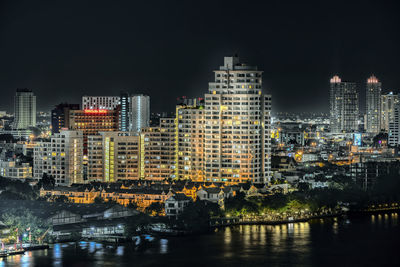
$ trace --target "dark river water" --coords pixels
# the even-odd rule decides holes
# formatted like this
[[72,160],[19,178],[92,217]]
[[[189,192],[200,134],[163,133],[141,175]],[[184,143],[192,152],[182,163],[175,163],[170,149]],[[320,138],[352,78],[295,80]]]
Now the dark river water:
[[371,215],[354,218],[334,218],[276,226],[252,225],[229,227],[220,229],[214,233],[204,235],[162,239],[156,241],[148,248],[138,251],[131,244],[115,245],[108,245],[92,242],[68,243],[56,244],[49,250],[28,252],[24,255],[15,256],[0,260],[0,267],[5,266],[400,266],[400,229],[398,212],[379,215]]

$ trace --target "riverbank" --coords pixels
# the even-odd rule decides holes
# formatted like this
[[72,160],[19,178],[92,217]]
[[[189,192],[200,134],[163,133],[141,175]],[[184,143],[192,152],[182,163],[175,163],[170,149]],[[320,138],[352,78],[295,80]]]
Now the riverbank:
[[295,218],[283,220],[276,220],[270,221],[272,220],[258,219],[251,219],[229,218],[221,218],[221,221],[216,220],[215,222],[216,223],[211,225],[212,228],[221,227],[231,226],[236,225],[276,225],[292,223],[305,222],[309,221],[313,219],[320,219],[336,217],[348,215],[345,211],[340,213],[324,214],[322,215],[310,216],[299,218]]
[[307,222],[311,220],[337,217],[352,216],[360,216],[364,215],[384,213],[391,212],[400,212],[400,206],[393,206],[389,207],[387,206],[370,209],[372,208],[364,209],[354,209],[352,210],[333,213],[310,216],[300,218],[296,218],[283,220],[276,220],[272,221],[270,220],[259,219],[228,218],[223,218],[215,219],[215,222],[211,224],[211,228],[215,228],[222,227],[238,225],[277,225],[302,222]]
[[4,249],[0,250],[0,257],[3,258],[10,256],[21,254],[23,254],[27,251],[31,251],[48,249],[49,247],[49,245],[45,244],[24,244],[20,247],[14,245],[16,244],[7,244],[3,246],[7,249]]

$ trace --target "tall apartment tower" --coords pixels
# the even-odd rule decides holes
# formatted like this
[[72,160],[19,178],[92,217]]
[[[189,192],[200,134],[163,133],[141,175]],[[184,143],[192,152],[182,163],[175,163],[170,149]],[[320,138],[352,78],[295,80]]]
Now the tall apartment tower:
[[391,146],[396,147],[400,145],[400,103],[396,103],[394,106],[394,111],[392,120],[389,123],[388,140],[388,144]]
[[133,95],[130,100],[131,102],[130,106],[131,110],[130,126],[130,130],[136,132],[140,132],[143,128],[148,127],[149,127],[150,121],[150,97],[146,95]]
[[141,133],[141,154],[145,157],[142,157],[141,164],[142,173],[141,178],[148,180],[162,180],[172,178],[176,178],[175,171],[176,166],[175,157],[175,146],[178,142],[175,142],[176,127],[175,126],[175,118],[160,118],[159,126],[144,128]]
[[332,133],[353,132],[358,130],[359,104],[358,97],[358,93],[356,89],[356,84],[351,82],[342,82],[339,76],[334,76],[330,81],[330,125]]
[[13,129],[25,129],[36,126],[36,97],[33,93],[31,89],[17,89],[14,101],[14,122]]
[[271,96],[263,93],[262,88],[262,73],[257,67],[241,64],[238,57],[224,57],[224,65],[215,71],[215,81],[209,83],[209,91],[205,96],[204,117],[205,121],[204,128],[204,175],[206,181],[220,181],[228,183],[233,183],[250,181],[254,183],[267,183],[271,176],[271,164],[270,160],[271,142],[270,136],[271,126]]
[[125,131],[130,131],[130,118],[131,114],[130,99],[129,94],[126,92],[121,92],[120,99],[120,105],[119,124],[119,130],[122,131],[127,132]]
[[366,132],[373,134],[377,134],[380,132],[381,128],[381,84],[376,77],[373,75],[367,79],[366,90]]
[[389,130],[389,123],[393,121],[394,117],[394,113],[395,109],[394,108],[397,103],[399,103],[399,98],[397,94],[393,94],[393,92],[388,93],[381,96],[381,126],[380,128],[386,132],[390,131]]
[[68,186],[74,183],[83,183],[83,136],[81,131],[61,130],[60,132],[53,135],[50,140],[40,142],[35,146],[34,151],[33,177],[38,180],[41,179],[44,173],[53,176],[55,179],[56,185]]
[[115,110],[99,109],[69,110],[69,129],[73,130],[82,131],[83,135],[84,154],[87,155],[88,136],[93,135],[97,135],[101,132],[112,131],[118,131],[119,127],[118,125],[119,119],[119,105]]
[[204,106],[197,104],[195,100],[186,102],[189,104],[181,104],[176,107],[176,125],[177,123],[176,132],[176,153],[175,151],[176,158],[175,162],[177,163],[176,172],[176,177],[183,179],[189,179],[193,181],[204,182],[204,132]]

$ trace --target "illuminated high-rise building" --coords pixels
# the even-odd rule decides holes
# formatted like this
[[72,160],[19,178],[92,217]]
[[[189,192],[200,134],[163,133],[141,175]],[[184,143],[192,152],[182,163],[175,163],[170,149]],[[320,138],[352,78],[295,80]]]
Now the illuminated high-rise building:
[[174,178],[175,158],[175,124],[173,118],[161,118],[159,127],[155,127],[143,128],[140,133],[119,131],[109,132],[102,132],[97,135],[88,136],[88,180],[93,181],[114,182],[118,180],[162,180],[170,178]]
[[204,106],[199,104],[194,100],[188,102],[188,104],[181,104],[176,107],[176,138],[177,142],[176,145],[176,157],[175,161],[177,165],[176,170],[176,177],[183,179],[189,179],[193,181],[204,181],[204,166],[205,168],[204,159],[204,123],[205,125],[204,116]]
[[271,96],[263,93],[262,88],[262,72],[256,67],[243,64],[239,62],[239,57],[224,57],[224,65],[215,71],[215,81],[209,83],[209,91],[205,96],[204,119],[204,175],[206,181],[220,181],[228,183],[233,183],[250,181],[254,183],[265,183],[269,182],[271,175]]
[[140,135],[142,148],[141,152],[144,156],[141,164],[144,171],[142,178],[148,180],[161,180],[173,178],[176,178],[175,144],[176,146],[175,137],[175,122],[174,118],[160,118],[159,126],[153,127],[143,128]]
[[398,147],[400,144],[400,104],[398,101],[394,106],[393,118],[389,122],[388,140],[388,144],[393,147]]
[[150,121],[150,97],[145,95],[133,95],[130,99],[131,103],[130,104],[130,117],[130,131],[140,132],[143,128],[148,127],[149,127]]
[[103,182],[104,180],[103,165],[103,136],[99,134],[100,135],[91,135],[87,136],[87,178],[88,182],[94,181],[98,181]]
[[339,76],[334,76],[330,81],[330,130],[332,133],[353,132],[358,131],[359,104],[358,97],[358,93],[356,89],[356,84],[351,82],[342,82]]
[[140,132],[144,128],[150,126],[150,96],[140,94],[132,95],[126,92],[121,92],[121,96],[82,96],[82,110],[112,110],[119,109],[120,111],[118,120],[119,122],[119,131],[127,131]]
[[83,136],[81,131],[61,130],[60,132],[53,135],[49,141],[45,141],[39,142],[34,148],[34,152],[33,177],[38,180],[42,178],[43,174],[46,174],[54,177],[56,185],[61,185],[68,186],[74,183],[83,183]]
[[366,130],[368,133],[375,134],[379,133],[381,129],[381,84],[376,77],[373,75],[367,79],[366,90]]
[[88,136],[88,181],[115,182],[118,180],[135,180],[140,179],[140,164],[141,160],[140,147],[140,136],[133,133],[118,131],[112,132],[102,132],[95,136]]
[[397,94],[393,94],[393,91],[388,93],[381,96],[381,129],[387,132],[389,131],[389,124],[394,118],[394,113],[395,109],[394,108],[397,103],[399,103],[399,98]]
[[120,99],[120,106],[119,125],[119,130],[122,131],[130,131],[130,118],[131,114],[130,99],[129,94],[126,92],[121,92]]
[[70,111],[70,123],[69,128],[73,130],[79,130],[83,132],[84,148],[84,153],[87,154],[87,143],[89,135],[97,135],[101,132],[112,131],[118,131],[119,127],[118,125],[119,117],[119,108],[114,110],[100,109],[71,110]]
[[36,127],[36,97],[33,93],[31,89],[17,89],[14,101],[14,120],[13,129],[26,129],[30,127]]

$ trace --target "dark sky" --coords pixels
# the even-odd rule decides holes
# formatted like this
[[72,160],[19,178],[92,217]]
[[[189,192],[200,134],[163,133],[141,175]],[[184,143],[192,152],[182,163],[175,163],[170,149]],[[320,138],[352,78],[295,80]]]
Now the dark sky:
[[79,103],[82,95],[118,95],[122,88],[134,93],[146,93],[151,95],[152,111],[173,110],[176,97],[181,95],[200,96],[206,92],[214,70],[223,63],[223,56],[238,53],[243,61],[264,70],[264,88],[273,95],[273,111],[328,111],[329,77],[337,73],[345,80],[358,82],[362,98],[367,77],[373,72],[382,82],[384,90],[398,91],[400,87],[400,24],[399,5],[394,1],[235,1],[100,1],[0,1],[0,110],[12,110],[12,99],[16,88],[32,88],[38,97],[38,109],[46,110],[63,101]]

